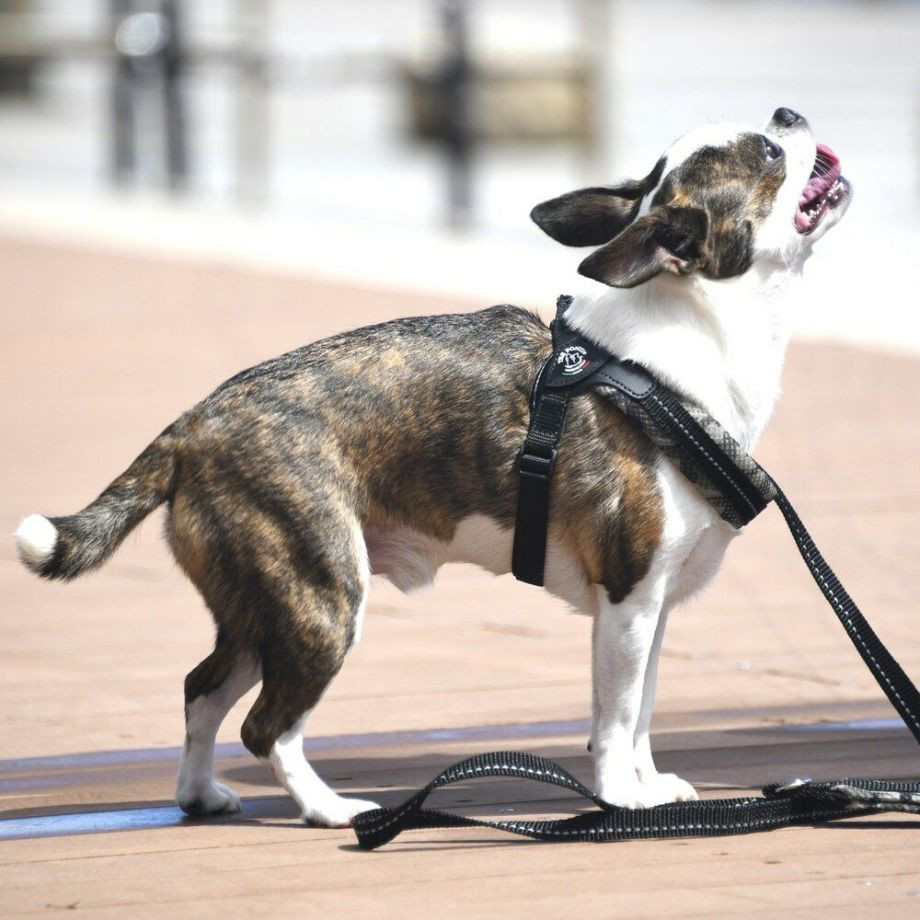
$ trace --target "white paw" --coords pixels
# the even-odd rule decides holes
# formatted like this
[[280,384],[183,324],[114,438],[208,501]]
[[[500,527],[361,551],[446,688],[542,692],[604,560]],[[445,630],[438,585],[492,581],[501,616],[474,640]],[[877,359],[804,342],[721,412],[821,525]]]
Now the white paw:
[[641,781],[642,785],[653,793],[657,800],[657,804],[682,801],[697,801],[699,797],[693,786],[673,773],[662,774],[654,773],[644,775]]
[[211,780],[208,785],[202,788],[182,790],[177,791],[177,800],[180,807],[187,814],[194,817],[212,816],[236,813],[242,809],[242,803],[240,797],[230,788],[218,782]]
[[643,782],[636,778],[622,779],[599,783],[598,794],[603,800],[611,804],[631,809],[651,807],[671,802],[697,800],[698,795],[692,786],[673,774],[654,774]]
[[342,828],[349,827],[354,816],[362,812],[376,809],[380,807],[377,803],[367,800],[353,799],[336,796],[331,796],[304,810],[303,819],[306,823],[316,826],[335,828]]

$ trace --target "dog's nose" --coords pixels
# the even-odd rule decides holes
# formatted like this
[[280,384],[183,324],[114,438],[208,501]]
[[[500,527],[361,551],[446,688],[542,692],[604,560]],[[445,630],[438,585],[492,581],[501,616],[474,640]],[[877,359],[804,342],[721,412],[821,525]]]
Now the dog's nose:
[[780,126],[789,128],[804,120],[803,116],[787,107],[780,107],[774,113],[772,121]]

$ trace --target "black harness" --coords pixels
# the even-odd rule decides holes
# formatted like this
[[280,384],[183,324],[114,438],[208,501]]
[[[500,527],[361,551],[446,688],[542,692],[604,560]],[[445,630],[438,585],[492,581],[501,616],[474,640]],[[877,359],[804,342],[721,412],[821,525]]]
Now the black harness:
[[[888,699],[920,744],[920,693],[875,634],[817,548],[794,509],[776,483],[709,414],[673,393],[639,365],[617,358],[567,326],[562,317],[572,298],[560,297],[553,327],[553,353],[537,375],[531,398],[531,423],[517,460],[520,479],[512,568],[517,579],[539,586],[543,583],[552,476],[569,400],[589,388],[606,397],[635,421],[734,528],[744,526],[774,500],[784,517],[808,570]],[[853,779],[819,782],[801,780],[764,787],[763,796],[672,803],[634,811],[605,803],[560,766],[535,755],[513,752],[481,754],[449,767],[401,806],[364,812],[352,819],[360,847],[370,849],[383,845],[407,828],[489,826],[543,841],[585,841],[712,836],[746,833],[889,811],[920,813],[920,784]],[[600,808],[565,819],[545,821],[484,821],[422,807],[432,790],[476,777],[518,776],[567,788],[594,802]]]
[[557,300],[557,316],[552,325],[553,353],[538,373],[531,395],[531,419],[528,433],[518,455],[519,489],[512,567],[516,579],[542,586],[549,515],[550,488],[558,445],[563,433],[569,400],[591,388],[615,404],[624,413],[635,420],[655,444],[676,463],[685,477],[692,481],[726,521],[738,529],[751,521],[777,496],[773,480],[713,418],[699,408],[684,402],[637,363],[621,360],[568,326],[562,318],[572,299],[564,295]]

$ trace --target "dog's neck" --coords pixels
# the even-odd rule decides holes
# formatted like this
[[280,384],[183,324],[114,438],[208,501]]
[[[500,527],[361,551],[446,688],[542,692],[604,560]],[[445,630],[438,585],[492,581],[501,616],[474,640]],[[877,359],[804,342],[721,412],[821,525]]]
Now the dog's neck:
[[788,337],[788,318],[791,314],[791,291],[800,272],[755,266],[738,278],[713,282],[697,277],[660,276],[634,289],[605,291],[596,297],[577,295],[564,317],[571,326],[621,358],[633,360],[649,369],[666,385],[706,409],[748,452],[752,451],[769,418],[780,391],[780,379]]

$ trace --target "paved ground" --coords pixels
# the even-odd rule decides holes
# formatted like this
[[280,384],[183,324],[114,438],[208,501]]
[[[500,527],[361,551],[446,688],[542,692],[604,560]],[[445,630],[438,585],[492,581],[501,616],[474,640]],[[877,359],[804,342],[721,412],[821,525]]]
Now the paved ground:
[[[68,586],[41,584],[18,567],[10,540],[0,546],[0,913],[12,917],[72,908],[102,916],[373,915],[650,917],[736,915],[808,917],[834,910],[844,916],[914,916],[920,907],[915,820],[876,820],[742,838],[591,846],[536,845],[484,831],[413,832],[374,855],[354,850],[351,833],[304,828],[268,773],[237,745],[244,700],[222,730],[219,774],[246,797],[242,817],[214,822],[184,821],[171,806],[172,785],[182,733],[181,677],[208,651],[212,629],[200,602],[168,558],[151,519],[102,573]],[[82,506],[171,419],[230,373],[269,355],[343,327],[396,315],[470,306],[407,294],[354,289],[210,267],[38,246],[0,239],[3,291],[0,520],[6,533],[28,512],[64,513]],[[463,754],[505,746],[548,753],[587,780],[588,624],[531,588],[458,566],[445,572],[434,591],[405,599],[382,583],[374,594],[363,639],[308,728],[314,763],[338,788],[392,803]],[[736,543],[713,589],[672,621],[664,652],[656,742],[662,764],[688,777],[705,795],[719,795],[798,775],[916,776],[917,753],[810,582],[774,510]],[[920,582],[920,486],[917,482],[920,429],[914,418],[920,360],[835,347],[799,346],[791,351],[784,399],[757,455],[783,484],[851,590],[912,675],[920,675],[920,651],[913,619]],[[441,801],[485,814],[562,814],[577,804],[514,781],[448,790]]]

